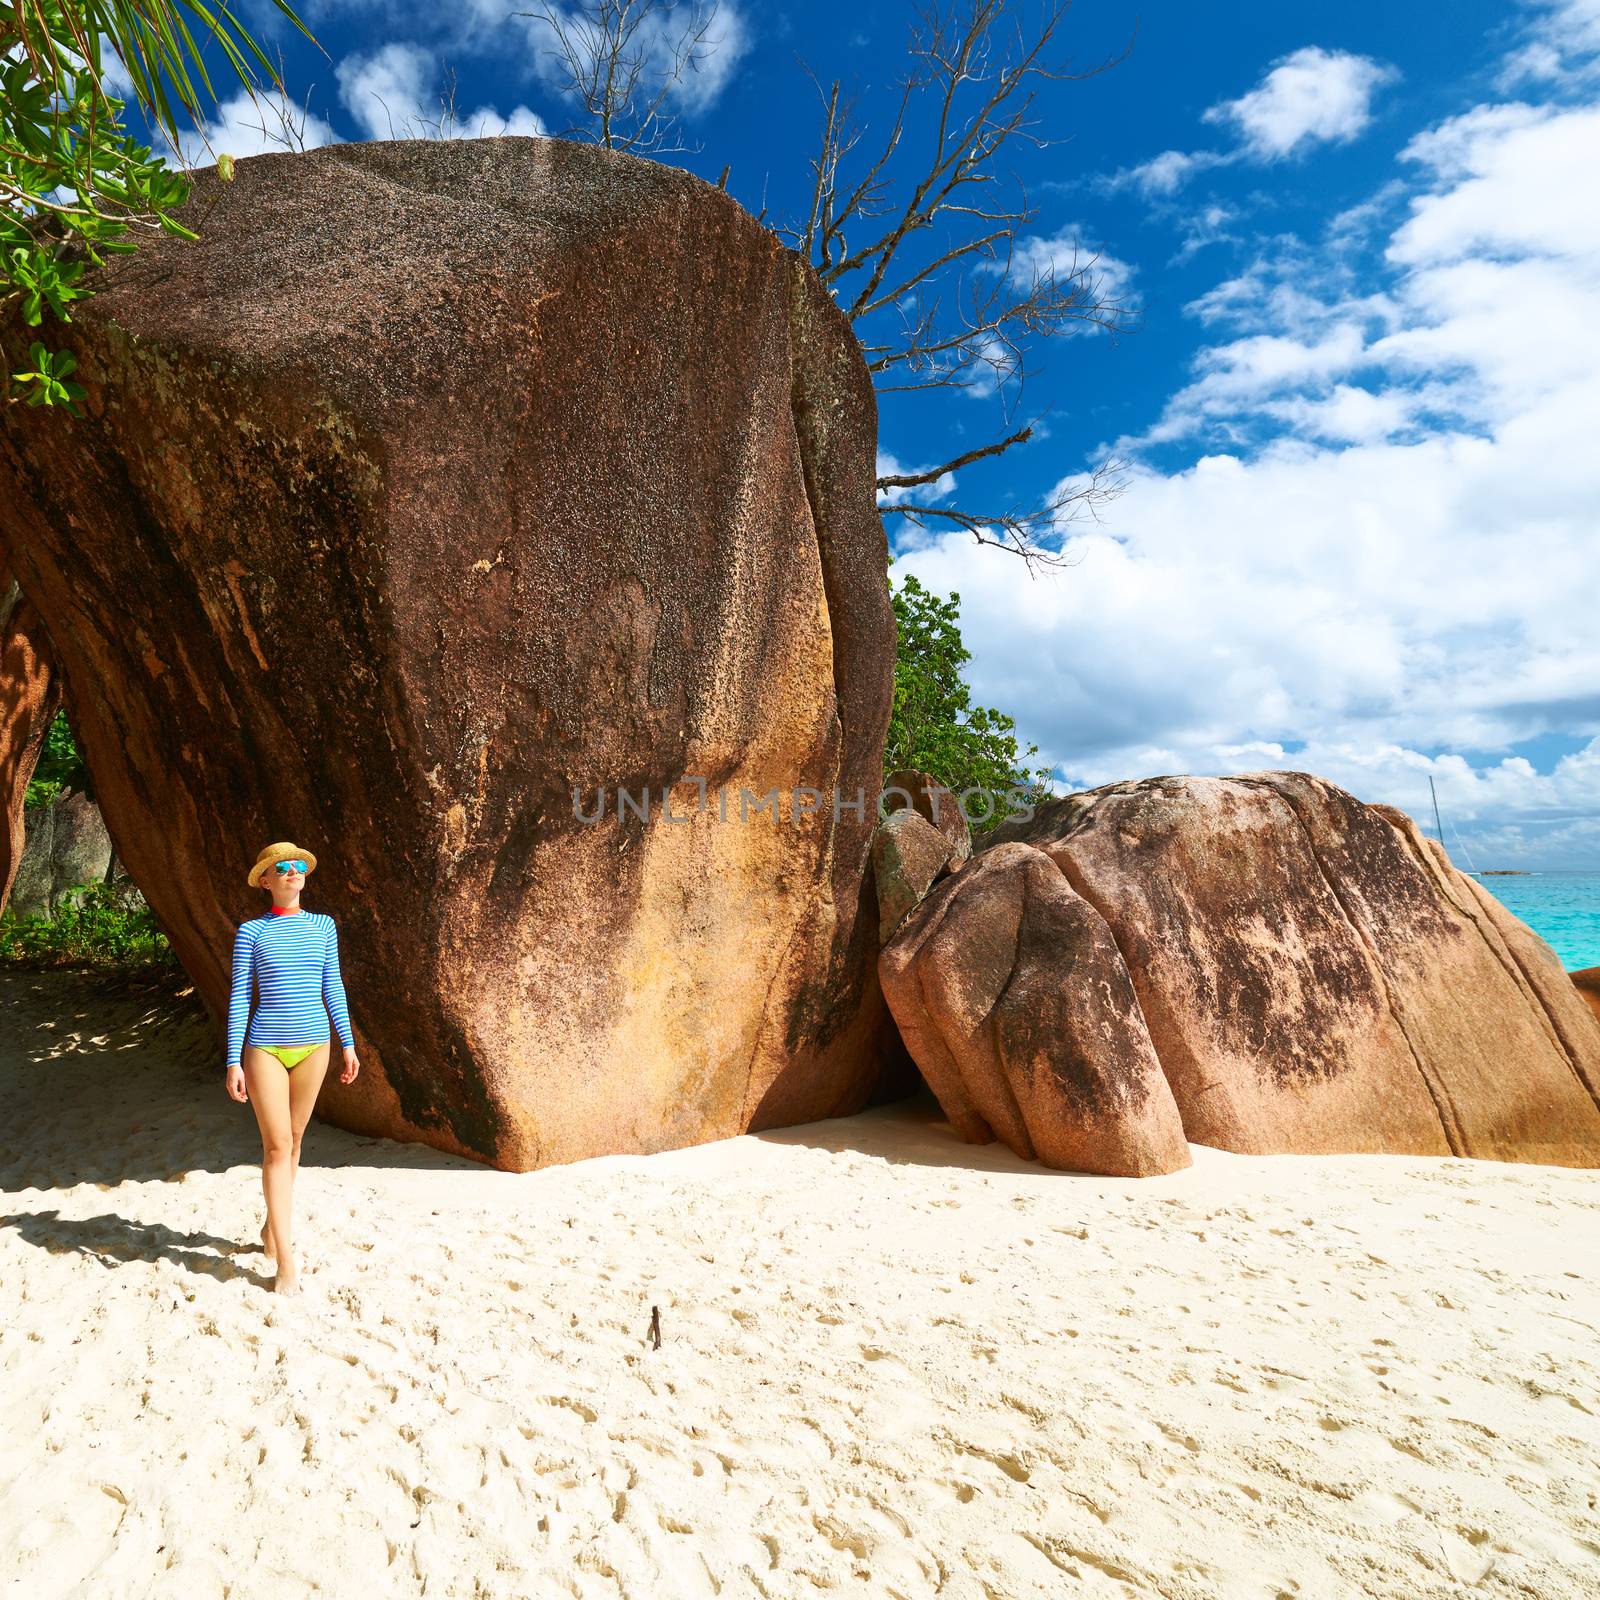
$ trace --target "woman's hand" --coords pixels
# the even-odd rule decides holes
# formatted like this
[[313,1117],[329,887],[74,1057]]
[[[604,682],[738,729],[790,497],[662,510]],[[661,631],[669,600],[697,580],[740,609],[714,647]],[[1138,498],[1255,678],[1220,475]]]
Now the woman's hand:
[[230,1097],[239,1102],[246,1102],[248,1097],[245,1078],[240,1064],[232,1064],[227,1068],[226,1089]]
[[353,1046],[343,1047],[344,1063],[339,1080],[343,1084],[349,1084],[355,1079],[359,1071],[359,1062],[356,1050]]

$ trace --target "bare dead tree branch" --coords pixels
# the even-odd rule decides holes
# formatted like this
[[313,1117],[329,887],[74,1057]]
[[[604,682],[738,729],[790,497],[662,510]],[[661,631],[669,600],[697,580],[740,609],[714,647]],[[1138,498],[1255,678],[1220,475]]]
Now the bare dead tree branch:
[[430,116],[418,109],[407,114],[396,127],[386,102],[374,90],[373,95],[384,108],[389,125],[390,137],[441,141],[464,136],[457,105],[457,79],[454,67],[446,67],[445,72],[445,86],[439,96],[437,113]]
[[[1039,525],[1045,521],[1056,535],[1087,520],[1099,524],[1101,509],[1121,493],[1125,485],[1123,464],[1111,457],[1083,477],[1065,482],[1041,505],[1024,509],[1015,505],[999,513],[982,513],[953,506],[897,501],[880,506],[880,514],[900,514],[914,525],[926,529],[930,519],[966,528],[980,544],[991,545],[1019,556],[1031,576],[1040,570],[1075,565],[1081,556],[1063,536],[1057,543],[1045,544],[1039,538]],[[928,481],[930,474],[917,474],[915,478],[880,480],[892,489],[902,482]]]
[[[284,59],[281,46],[277,53],[277,63],[267,87],[250,90],[247,97],[256,116],[256,121],[240,120],[237,127],[258,134],[267,146],[303,153],[307,147],[307,129],[312,117],[310,102],[315,85],[308,85],[304,99],[298,103],[290,100],[287,91]],[[193,143],[187,152],[169,143],[167,147],[179,165],[192,166],[199,164],[189,158],[197,151],[204,151],[213,161],[219,154],[232,153],[214,149],[213,131],[197,120],[193,132]]]
[[518,15],[545,24],[554,38],[550,53],[557,90],[580,104],[585,120],[569,124],[559,137],[592,138],[603,147],[653,155],[694,151],[676,141],[678,118],[667,104],[672,95],[714,52],[706,38],[718,15],[717,5],[687,0],[688,20],[674,30],[682,0],[582,0],[566,9],[555,3]]
[[[880,147],[853,180],[844,175],[865,135],[836,79],[827,88],[809,71],[823,109],[820,148],[811,162],[811,199],[803,224],[775,229],[812,264],[855,328],[879,394],[954,388],[997,397],[1007,426],[1026,389],[1028,349],[1038,340],[1093,331],[1114,335],[1133,323],[1117,272],[1079,241],[1042,239],[1031,230],[1039,214],[1013,172],[1017,199],[1000,196],[1000,159],[1017,140],[1039,149],[1058,143],[1035,132],[1035,83],[1083,81],[1124,60],[1131,46],[1082,70],[1045,58],[1072,0],[1045,0],[1038,23],[1027,32],[1015,14],[1020,0],[931,0],[914,22],[897,107]],[[1113,499],[1123,485],[1116,462],[1105,462],[1077,487],[1030,507],[988,516],[953,506],[916,505],[887,493],[879,510],[923,526],[929,518],[969,528],[977,539],[1021,554],[1030,569],[1059,563],[1064,528]],[[880,492],[932,483],[968,464],[1002,454],[1032,437],[1031,424],[934,467],[879,477]],[[897,175],[913,142],[919,153],[904,178]]]
[[1018,432],[1002,440],[971,450],[934,469],[923,470],[910,474],[880,475],[877,480],[879,490],[913,487],[936,480],[941,476],[959,469],[977,460],[1002,453],[1013,445],[1025,442],[1032,436],[1033,428],[1031,424]]

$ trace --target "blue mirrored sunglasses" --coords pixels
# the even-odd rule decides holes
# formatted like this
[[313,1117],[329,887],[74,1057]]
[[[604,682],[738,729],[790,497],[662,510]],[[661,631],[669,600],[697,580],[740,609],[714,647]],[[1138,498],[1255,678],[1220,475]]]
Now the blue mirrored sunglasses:
[[281,860],[275,864],[275,871],[280,877],[292,872],[299,872],[303,874],[306,870],[306,864],[302,859]]

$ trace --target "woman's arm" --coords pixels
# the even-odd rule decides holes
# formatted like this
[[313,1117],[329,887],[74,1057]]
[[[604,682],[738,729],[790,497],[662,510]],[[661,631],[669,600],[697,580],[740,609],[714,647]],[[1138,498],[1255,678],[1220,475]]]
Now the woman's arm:
[[323,978],[323,998],[341,1043],[347,1049],[353,1048],[353,1038],[339,963],[337,927],[329,916]]
[[238,928],[233,947],[226,1064],[231,1067],[239,1064],[250,1010],[255,942],[251,924],[247,922]]

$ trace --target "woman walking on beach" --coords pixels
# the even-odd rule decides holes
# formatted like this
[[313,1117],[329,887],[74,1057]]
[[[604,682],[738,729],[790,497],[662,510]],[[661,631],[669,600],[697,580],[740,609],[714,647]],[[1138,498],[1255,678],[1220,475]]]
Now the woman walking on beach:
[[[316,868],[316,856],[288,842],[266,846],[247,875],[250,886],[267,890],[272,902],[261,915],[240,925],[234,940],[228,1032],[226,1088],[232,1098],[252,1104],[263,1142],[262,1179],[268,1217],[262,1231],[263,1250],[276,1261],[275,1290],[291,1295],[299,1289],[291,1233],[292,1195],[303,1135],[329,1065],[329,1016],[344,1049],[341,1083],[353,1082],[359,1069],[338,960],[337,932],[332,916],[305,910],[298,902],[307,874]],[[259,988],[259,1003],[251,1016],[252,987]]]

